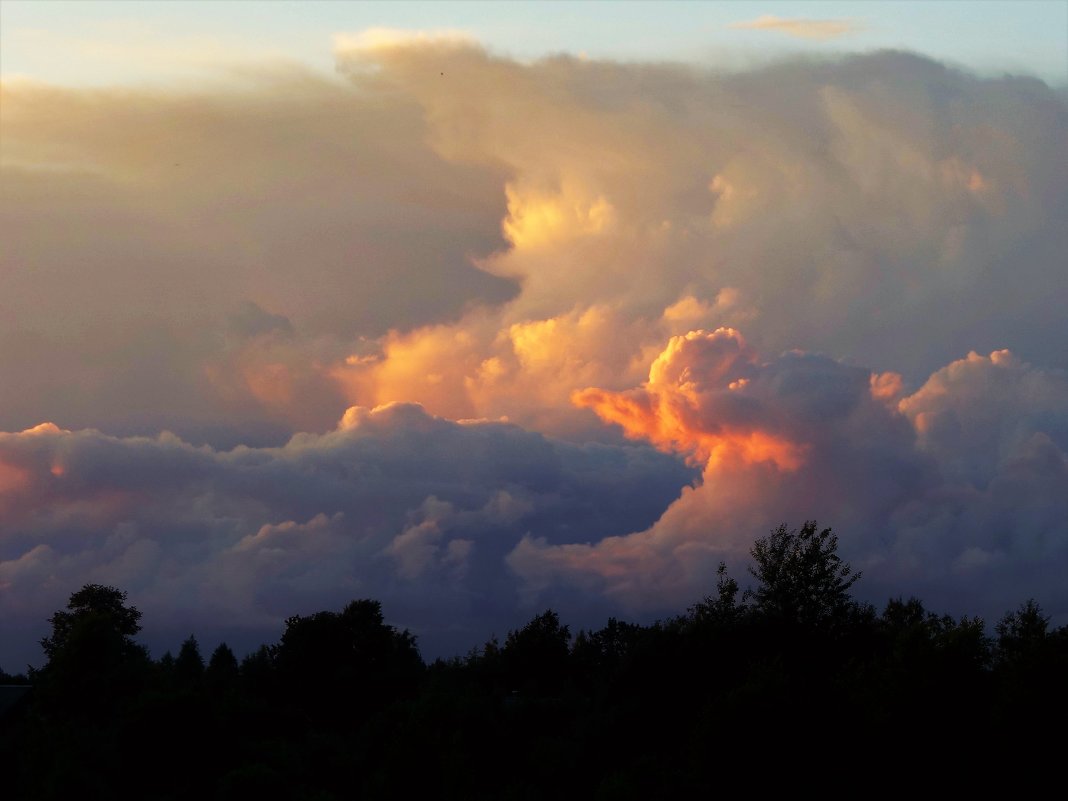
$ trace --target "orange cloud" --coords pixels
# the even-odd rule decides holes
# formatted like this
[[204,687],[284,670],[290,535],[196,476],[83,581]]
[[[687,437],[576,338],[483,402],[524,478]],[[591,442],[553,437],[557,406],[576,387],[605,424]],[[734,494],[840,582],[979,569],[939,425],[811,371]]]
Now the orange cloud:
[[44,422],[22,431],[22,435],[36,435],[51,434],[70,433],[68,430],[62,429],[53,422]]
[[819,20],[818,19],[786,18],[766,14],[751,20],[732,23],[729,27],[736,29],[775,30],[796,38],[824,40],[840,37],[860,30],[861,26],[856,21],[845,19]]
[[470,398],[466,383],[468,376],[477,375],[483,361],[484,333],[474,325],[468,330],[455,326],[427,326],[407,333],[391,332],[382,342],[380,355],[365,357],[351,357],[330,369],[330,375],[341,387],[349,403],[367,406],[378,406],[394,402],[411,401],[421,403],[432,413],[456,419],[475,417],[478,413]]
[[902,396],[903,388],[903,377],[897,372],[885,372],[883,373],[872,373],[870,377],[870,391],[873,398],[887,402],[893,402]]
[[[26,500],[26,496],[33,490],[38,470],[34,469],[34,460],[28,454],[10,453],[7,459],[0,458],[0,511],[12,508],[16,502]],[[0,432],[0,438],[10,443],[15,443],[29,439],[71,433],[50,422],[45,422],[16,433]],[[54,477],[63,475],[64,469],[58,458],[51,463],[49,470]]]
[[706,465],[709,470],[734,461],[746,464],[769,462],[782,471],[796,471],[803,463],[804,447],[756,422],[743,422],[718,416],[715,395],[745,394],[748,383],[744,375],[754,363],[754,357],[740,334],[732,328],[721,328],[711,333],[700,330],[672,338],[650,368],[648,381],[640,389],[620,392],[589,388],[575,392],[571,398],[576,405],[591,409],[604,420],[621,426],[627,438],[647,440],[663,450],[685,453],[693,463]]
[[516,248],[532,248],[564,242],[576,237],[600,234],[612,226],[616,216],[615,209],[604,195],[589,196],[572,183],[566,183],[559,194],[549,194],[532,191],[522,191],[510,183],[506,188],[508,215],[502,224],[503,233]]
[[507,419],[548,432],[573,434],[578,428],[590,429],[590,417],[571,403],[572,392],[595,385],[607,390],[621,390],[641,382],[671,336],[731,315],[740,298],[736,290],[724,289],[712,304],[684,294],[655,317],[634,317],[611,303],[579,306],[552,316],[527,316],[519,305],[497,310],[475,309],[457,324],[429,326],[404,333],[392,332],[380,343],[380,353],[354,354],[328,368],[350,404],[374,406],[401,401],[418,402],[433,414],[456,419]]
[[29,471],[19,466],[0,461],[0,496],[10,493],[13,494],[22,491],[29,485],[31,477]]

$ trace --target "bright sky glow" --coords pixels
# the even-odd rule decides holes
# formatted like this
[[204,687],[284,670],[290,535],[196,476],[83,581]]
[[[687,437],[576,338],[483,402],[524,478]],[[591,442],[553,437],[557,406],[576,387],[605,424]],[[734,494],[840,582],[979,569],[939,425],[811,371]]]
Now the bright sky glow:
[[498,53],[526,60],[560,52],[597,58],[694,61],[735,68],[794,53],[861,52],[887,48],[910,50],[985,73],[1011,72],[1034,75],[1056,86],[1068,83],[1068,4],[1062,0],[1016,0],[1012,2],[625,2],[494,3],[490,2],[222,2],[119,2],[2,0],[2,74],[67,85],[140,83],[203,75],[203,69],[270,59],[296,61],[325,71],[333,70],[332,36],[373,27],[464,30]]

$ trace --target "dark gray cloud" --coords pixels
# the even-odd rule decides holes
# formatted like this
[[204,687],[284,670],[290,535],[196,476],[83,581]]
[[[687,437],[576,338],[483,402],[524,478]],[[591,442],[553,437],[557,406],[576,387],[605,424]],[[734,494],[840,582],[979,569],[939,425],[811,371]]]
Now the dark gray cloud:
[[[342,429],[322,435],[301,434],[276,449],[239,447],[227,452],[192,446],[172,435],[149,438],[116,438],[93,431],[65,432],[51,427],[0,436],[0,605],[7,638],[28,619],[42,623],[76,585],[91,580],[121,585],[146,614],[148,641],[157,646],[174,627],[194,628],[205,640],[229,630],[271,639],[286,615],[339,605],[354,597],[380,597],[404,625],[433,637],[454,627],[476,641],[491,627],[526,613],[503,558],[528,532],[555,543],[628,532],[635,522],[649,524],[695,474],[676,460],[645,446],[575,445],[500,423],[460,424],[429,416],[418,406],[395,405],[374,411],[350,409]],[[32,638],[7,643],[0,664],[36,657]],[[448,644],[457,648],[466,641],[455,631]]]

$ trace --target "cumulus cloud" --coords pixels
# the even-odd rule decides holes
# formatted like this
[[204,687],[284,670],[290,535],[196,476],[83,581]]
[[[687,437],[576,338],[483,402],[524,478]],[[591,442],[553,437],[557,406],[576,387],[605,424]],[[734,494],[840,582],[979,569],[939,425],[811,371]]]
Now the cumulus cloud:
[[[297,430],[328,430],[347,405],[416,400],[440,415],[508,418],[566,436],[596,436],[592,415],[570,405],[570,392],[587,385],[620,390],[641,380],[667,337],[698,328],[741,327],[755,347],[771,352],[799,347],[900,373],[913,384],[963,352],[1009,347],[1031,361],[1064,367],[1068,358],[1060,326],[1064,273],[1054,268],[1064,250],[1066,110],[1056,94],[1034,80],[979,80],[917,57],[891,53],[722,74],[680,66],[608,63],[559,57],[521,65],[450,33],[372,33],[336,40],[340,78],[280,67],[204,89],[75,90],[15,82],[3,85],[4,184],[0,221],[5,240],[0,351],[0,426],[17,430],[45,418],[127,434],[169,428],[200,442],[276,441]],[[232,320],[251,304],[288,320],[294,336],[237,338]]]
[[[1064,105],[1041,85],[1011,80],[981,81],[914,57],[890,53],[833,64],[793,64],[730,77],[678,68],[580,62],[561,58],[521,66],[471,47],[442,53],[401,44],[341,53],[341,67],[363,82],[368,62],[380,67],[374,78],[417,98],[431,124],[431,143],[446,159],[508,165],[507,208],[501,227],[509,246],[477,261],[483,270],[521,282],[516,299],[452,322],[390,335],[352,370],[337,371],[350,403],[416,399],[442,414],[501,415],[562,434],[590,424],[560,401],[585,384],[621,390],[645,376],[665,337],[701,327],[742,326],[755,346],[772,352],[798,347],[897,372],[912,384],[968,349],[1008,346],[1041,362],[1064,367],[1065,354],[1056,301],[1066,290],[1063,273],[1053,266],[1065,235],[1048,215],[1067,206],[1062,180],[1066,121]],[[546,364],[554,364],[551,377],[538,377],[520,398],[538,397],[537,409],[524,410],[509,393]],[[1022,102],[1045,121],[1034,127],[1013,112]],[[552,333],[567,330],[566,345],[552,358]],[[665,332],[678,309],[688,310],[694,318]],[[444,60],[453,79],[443,83],[431,67]],[[1013,274],[1013,292],[1005,293],[1002,280]],[[1024,138],[1045,152],[1036,159]]]
[[[281,69],[205,89],[74,90],[19,82],[3,84],[3,191],[0,219],[5,244],[0,296],[0,427],[14,430],[46,418],[123,433],[150,433],[166,426],[203,441],[210,426],[280,431],[328,430],[347,405],[327,375],[328,365],[347,356],[362,337],[454,317],[471,303],[504,300],[514,292],[512,283],[475,268],[469,259],[504,246],[498,225],[505,208],[499,168],[446,163],[424,144],[425,123],[409,99],[383,92],[363,92],[328,77]],[[296,359],[322,402],[306,405],[307,392],[263,392]],[[294,333],[284,344],[268,331]],[[280,318],[250,315],[256,307]]]
[[783,470],[795,470],[802,464],[802,447],[779,434],[773,421],[768,419],[747,389],[753,373],[753,357],[740,334],[733,329],[723,328],[711,333],[698,330],[672,339],[651,366],[648,380],[640,391],[618,393],[591,388],[574,393],[573,400],[577,405],[590,407],[604,420],[620,425],[629,438],[644,438],[665,449],[682,451],[699,463],[719,463],[725,461],[768,462]]
[[430,637],[457,625],[480,636],[515,624],[514,610],[553,599],[571,610],[672,611],[706,591],[718,559],[741,560],[754,538],[784,520],[833,523],[872,594],[913,591],[958,611],[997,612],[1032,594],[1064,616],[1065,409],[1068,177],[1068,113],[1062,96],[1031,78],[980,79],[917,56],[890,52],[724,73],[681,65],[617,63],[557,57],[521,64],[452,34],[371,33],[337,40],[338,76],[279,66],[203,88],[79,90],[9,81],[2,86],[3,183],[0,205],[0,430],[22,431],[47,418],[63,426],[5,435],[0,442],[0,602],[11,620],[40,619],[84,580],[119,582],[164,620],[228,620],[260,636],[283,615],[373,594]]
[[[720,560],[743,565],[755,531],[767,531],[783,520],[822,519],[837,524],[846,556],[867,573],[866,590],[877,602],[887,593],[912,591],[957,609],[999,616],[1025,586],[1063,616],[1066,598],[1061,577],[1068,555],[1068,374],[1029,366],[1003,349],[983,358],[974,353],[934,373],[917,392],[901,398],[886,389],[897,382],[824,357],[792,352],[763,363],[748,351],[736,331],[722,330],[713,333],[697,332],[671,340],[642,388],[618,394],[586,389],[575,397],[634,436],[698,457],[704,464],[700,481],[685,489],[654,525],[645,530],[585,543],[552,544],[527,536],[507,558],[533,591],[551,599],[557,586],[584,585],[590,592],[608,594],[633,609],[672,609],[707,590],[712,568]],[[777,446],[757,449],[750,443],[758,431]]]
[[732,23],[729,27],[736,29],[771,30],[780,32],[793,37],[806,39],[825,40],[841,37],[859,31],[862,26],[854,20],[842,19],[821,19],[787,18],[765,14],[751,20]]
[[1027,448],[1036,436],[1049,437],[1062,449],[1068,441],[1068,375],[1062,370],[1043,370],[1027,364],[1007,350],[997,350],[985,357],[973,352],[934,373],[916,393],[901,400],[900,407],[918,430],[920,448],[935,454],[958,478],[981,485],[991,480],[1000,466]]
[[[554,543],[626,532],[636,519],[651,522],[694,473],[678,462],[647,447],[567,444],[502,423],[457,423],[430,416],[419,405],[349,409],[337,430],[320,435],[300,434],[276,449],[239,447],[228,452],[193,446],[174,436],[117,438],[93,430],[65,431],[50,423],[0,437],[0,618],[6,627],[31,618],[38,626],[81,582],[96,581],[123,586],[146,613],[150,643],[166,642],[167,626],[193,627],[207,636],[225,629],[246,630],[246,647],[275,636],[285,615],[339,605],[354,597],[378,597],[433,647],[444,647],[440,632],[460,628],[471,643],[526,613],[502,558],[528,532]],[[27,638],[19,654],[29,660],[33,638]]]

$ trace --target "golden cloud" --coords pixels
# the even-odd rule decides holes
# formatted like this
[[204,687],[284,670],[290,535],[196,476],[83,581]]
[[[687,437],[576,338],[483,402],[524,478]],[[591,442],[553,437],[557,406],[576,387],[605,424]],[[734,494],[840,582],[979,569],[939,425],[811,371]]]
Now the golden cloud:
[[841,37],[861,30],[862,26],[854,20],[842,19],[831,19],[825,20],[797,18],[785,18],[774,15],[762,15],[752,20],[731,23],[729,28],[740,29],[767,30],[778,31],[797,38],[825,40]]

